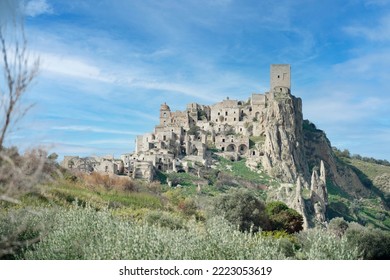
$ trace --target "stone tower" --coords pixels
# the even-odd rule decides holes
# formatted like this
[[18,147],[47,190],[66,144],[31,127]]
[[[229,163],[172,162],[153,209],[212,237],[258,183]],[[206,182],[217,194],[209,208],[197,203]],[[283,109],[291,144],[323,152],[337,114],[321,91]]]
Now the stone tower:
[[169,106],[165,103],[161,105],[160,110],[160,125],[164,126],[170,123],[171,112]]
[[271,64],[270,71],[270,91],[273,92],[281,92],[290,93],[291,87],[291,68],[289,64]]

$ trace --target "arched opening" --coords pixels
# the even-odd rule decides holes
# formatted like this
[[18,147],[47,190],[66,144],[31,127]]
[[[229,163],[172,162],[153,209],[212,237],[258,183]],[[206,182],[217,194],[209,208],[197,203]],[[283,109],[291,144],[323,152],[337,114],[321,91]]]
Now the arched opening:
[[239,147],[239,152],[241,155],[246,153],[248,148],[245,144],[241,144]]
[[162,166],[160,165],[158,165],[158,170],[162,170]]
[[176,172],[179,173],[185,173],[185,170],[184,169],[180,169]]
[[193,147],[192,155],[193,155],[197,156],[198,154],[198,149],[195,147]]
[[231,144],[227,146],[226,151],[229,152],[234,152],[236,148],[234,144]]

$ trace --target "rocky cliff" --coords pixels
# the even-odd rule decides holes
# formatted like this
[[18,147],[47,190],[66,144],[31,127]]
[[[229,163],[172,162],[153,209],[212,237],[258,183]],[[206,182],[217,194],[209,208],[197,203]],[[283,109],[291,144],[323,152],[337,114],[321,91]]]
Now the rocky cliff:
[[346,165],[338,160],[333,151],[330,142],[323,131],[316,128],[315,125],[306,120],[303,123],[303,130],[304,144],[306,160],[311,170],[322,160],[327,171],[327,175],[330,183],[338,186],[346,192],[354,197],[365,196],[369,194],[369,192],[364,186],[354,171]]
[[[303,120],[301,99],[287,93],[271,93],[265,116],[265,141],[263,146],[264,154],[262,161],[262,166],[268,174],[279,179],[283,183],[280,192],[286,193],[286,189],[296,186],[296,190],[287,195],[283,195],[286,202],[304,216],[305,227],[315,224],[324,224],[326,220],[326,215],[328,204],[328,194],[327,185],[337,186],[353,197],[361,197],[370,194],[352,169],[338,160],[333,151],[330,142],[323,131],[319,130],[311,123]],[[310,197],[303,198],[303,189],[307,189],[306,193],[310,192]]]
[[309,170],[305,154],[303,131],[302,100],[286,93],[282,95],[275,95],[271,97],[266,111],[265,124],[265,132],[264,155],[262,160],[262,164],[265,169],[271,176],[279,178],[282,182],[295,183],[299,177],[305,187],[309,186]]

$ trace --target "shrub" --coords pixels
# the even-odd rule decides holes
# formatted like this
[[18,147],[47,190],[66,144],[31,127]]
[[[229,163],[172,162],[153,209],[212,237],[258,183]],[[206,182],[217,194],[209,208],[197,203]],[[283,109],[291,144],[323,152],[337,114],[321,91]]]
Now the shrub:
[[296,235],[300,241],[301,249],[296,253],[296,258],[301,259],[305,259],[318,260],[322,259],[331,260],[355,260],[359,258],[359,251],[358,247],[353,245],[344,237],[339,238],[333,234],[325,230],[321,229],[308,229],[310,230],[303,231]]
[[345,233],[345,235],[351,245],[356,246],[360,249],[361,255],[364,259],[375,260],[390,260],[390,233],[377,229],[364,227],[356,223],[350,223],[348,228]]
[[[110,211],[106,210],[97,211],[89,207],[83,208],[75,206],[68,209],[47,209],[43,211],[25,211],[13,216],[14,220],[9,216],[0,218],[0,235],[4,233],[17,232],[20,224],[25,224],[30,229],[17,236],[18,241],[39,237],[40,242],[33,244],[24,244],[13,254],[13,258],[26,259],[137,259],[141,260],[148,259],[203,259],[207,260],[222,259],[234,259],[239,260],[252,259],[283,259],[290,258],[313,259],[357,259],[355,247],[341,239],[323,231],[316,231],[302,232],[297,235],[293,236],[280,232],[272,233],[272,237],[248,232],[241,232],[221,217],[214,217],[209,219],[204,223],[197,223],[193,220],[185,222],[175,215],[168,212],[148,212],[142,216],[149,216],[153,222],[136,222],[113,216]],[[173,226],[178,220],[184,224],[182,228]]]
[[146,222],[153,225],[158,225],[164,227],[166,227],[172,229],[180,229],[184,227],[184,220],[177,215],[167,212],[155,211],[151,211],[146,214],[145,219]]
[[195,201],[193,199],[189,198],[185,198],[185,199],[179,202],[178,207],[185,215],[190,216],[195,215],[197,212],[198,208]]
[[237,190],[231,190],[229,193],[221,195],[215,199],[214,208],[215,214],[220,215],[233,224],[233,225],[238,226],[241,231],[249,231],[251,230],[255,232],[261,229],[264,230],[269,230],[270,228],[268,217],[265,212],[265,206],[263,202],[258,199],[254,194],[244,189],[239,189]]
[[273,230],[279,231],[283,230],[290,234],[292,233],[301,231],[303,228],[303,217],[296,210],[290,209],[287,205],[282,202],[275,201],[267,204],[266,207],[266,212],[269,218],[272,231]]
[[335,217],[337,218],[333,218],[329,223],[328,230],[334,234],[339,237],[343,236],[346,231],[348,228],[349,227],[348,222],[345,221],[344,218],[340,217]]

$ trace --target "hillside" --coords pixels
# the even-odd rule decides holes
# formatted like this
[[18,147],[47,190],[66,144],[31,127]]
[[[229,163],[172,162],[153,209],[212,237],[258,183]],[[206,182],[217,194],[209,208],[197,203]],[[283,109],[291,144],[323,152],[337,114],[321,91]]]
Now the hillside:
[[383,229],[390,230],[389,199],[389,192],[387,187],[388,181],[382,179],[387,177],[390,170],[389,166],[382,165],[365,161],[342,157],[340,161],[353,169],[368,191],[368,194],[360,197],[353,197],[347,193],[332,185],[329,186],[330,200],[330,207],[329,218],[332,218],[336,216],[342,216],[347,220],[351,220],[356,221],[362,224],[369,224]]
[[[165,102],[160,108],[160,121],[152,132],[136,137],[136,151],[122,155],[120,159],[112,157],[90,157],[66,156],[60,166],[55,161],[56,155],[46,155],[44,151],[37,150],[20,156],[16,149],[6,149],[0,154],[4,160],[0,161],[0,258],[43,259],[63,258],[84,259],[126,258],[131,259],[196,259],[200,258],[221,259],[390,259],[389,167],[385,162],[349,156],[333,148],[325,133],[303,117],[301,99],[290,93],[290,65],[271,65],[271,90],[263,94],[252,94],[247,101],[227,99],[212,105],[188,104],[185,111],[172,111]],[[112,247],[107,248],[108,240]]]

